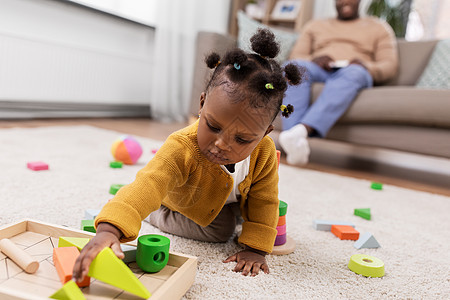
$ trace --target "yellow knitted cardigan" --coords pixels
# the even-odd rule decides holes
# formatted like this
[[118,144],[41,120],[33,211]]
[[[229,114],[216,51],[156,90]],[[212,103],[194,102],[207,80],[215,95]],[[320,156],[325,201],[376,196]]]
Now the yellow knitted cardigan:
[[[198,121],[193,124],[170,135],[151,161],[137,173],[136,178],[132,183],[121,188],[114,198],[105,205],[95,220],[96,226],[103,221],[114,225],[123,233],[122,242],[133,240],[137,238],[141,225],[141,221],[163,204],[172,210],[177,211],[189,218],[201,226],[206,226],[211,223],[222,209],[233,187],[233,179],[219,165],[209,162],[205,156],[201,154],[197,140]],[[278,219],[278,177],[276,152],[274,143],[270,137],[265,136],[251,153],[250,160],[249,174],[238,186],[241,195],[240,208],[243,219],[242,232],[239,238],[239,242],[248,246],[268,253],[272,251],[277,232],[276,227]]]

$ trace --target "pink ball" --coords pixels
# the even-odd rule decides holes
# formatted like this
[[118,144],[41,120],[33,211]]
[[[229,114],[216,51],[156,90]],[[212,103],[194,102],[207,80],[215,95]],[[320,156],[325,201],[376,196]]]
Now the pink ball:
[[142,154],[142,148],[138,141],[132,136],[126,135],[122,136],[113,143],[111,148],[111,152],[113,156],[116,161],[120,161],[126,164],[131,165],[136,163]]

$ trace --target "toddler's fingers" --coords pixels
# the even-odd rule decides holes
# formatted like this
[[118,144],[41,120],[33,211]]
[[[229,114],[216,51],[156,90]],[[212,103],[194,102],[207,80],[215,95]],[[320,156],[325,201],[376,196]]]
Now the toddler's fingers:
[[251,276],[255,276],[259,274],[261,266],[261,264],[260,263],[257,263],[253,264]]
[[229,257],[222,262],[225,263],[237,261],[237,255],[233,255]]
[[122,250],[121,249],[120,244],[118,243],[113,243],[111,246],[111,248],[116,256],[120,259],[123,259],[125,256]]
[[245,261],[241,260],[242,261],[237,262],[236,267],[235,265],[234,271],[237,272],[241,271],[243,269],[245,265]]
[[267,264],[263,264],[262,263],[261,268],[264,272],[264,273],[268,274],[270,273],[269,268]]
[[84,277],[88,275],[89,269],[91,263],[102,249],[99,249],[95,247],[91,247],[84,255],[81,259],[80,266],[81,274],[79,277],[79,281],[81,281],[85,278]]
[[241,274],[245,276],[247,276],[251,271],[253,264],[254,263],[249,262],[247,263],[246,263],[243,269]]

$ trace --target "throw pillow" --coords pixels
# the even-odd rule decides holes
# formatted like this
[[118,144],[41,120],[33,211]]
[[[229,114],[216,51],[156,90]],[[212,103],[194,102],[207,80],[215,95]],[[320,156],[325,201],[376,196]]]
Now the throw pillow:
[[250,39],[252,35],[256,32],[258,28],[267,28],[271,30],[274,34],[278,43],[280,44],[280,52],[275,59],[280,63],[284,63],[289,57],[290,52],[296,41],[298,37],[298,33],[295,33],[273,28],[263,24],[249,17],[242,11],[238,11],[238,37],[237,46],[245,51],[252,52],[250,45]]
[[438,42],[426,67],[418,81],[416,85],[418,87],[424,88],[439,89],[450,89],[450,39],[446,39]]

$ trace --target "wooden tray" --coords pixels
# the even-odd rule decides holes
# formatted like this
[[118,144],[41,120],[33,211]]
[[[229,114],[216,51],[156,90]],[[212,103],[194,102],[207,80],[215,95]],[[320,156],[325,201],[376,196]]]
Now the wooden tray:
[[[33,274],[27,274],[19,267],[2,253],[0,251],[0,299],[46,299],[62,286],[52,260],[53,247],[57,247],[59,236],[83,237],[92,238],[95,234],[88,232],[27,219],[13,224],[0,227],[0,239],[9,238],[25,251],[40,262],[40,266],[37,272]],[[179,299],[184,295],[194,282],[198,258],[177,253],[170,252],[168,264],[159,273],[145,273],[139,269],[135,262],[127,264],[133,272],[152,294],[151,299]],[[86,287],[81,289],[87,299],[143,299],[134,295],[92,278],[90,287]],[[134,243],[127,243],[131,245],[137,245]]]

